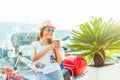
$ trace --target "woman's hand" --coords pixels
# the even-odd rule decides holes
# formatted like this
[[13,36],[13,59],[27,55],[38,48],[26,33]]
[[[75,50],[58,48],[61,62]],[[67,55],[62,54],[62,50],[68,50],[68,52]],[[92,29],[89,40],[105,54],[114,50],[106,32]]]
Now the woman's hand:
[[55,46],[54,50],[57,61],[58,64],[61,64],[62,62],[62,58],[60,54],[60,48],[61,44],[60,46],[60,41],[58,40],[53,41],[55,42]]
[[56,40],[52,42],[49,47],[50,50],[57,49],[61,48],[60,47],[60,41],[58,40]]
[[58,40],[53,41],[55,42],[55,49],[60,49],[60,41]]

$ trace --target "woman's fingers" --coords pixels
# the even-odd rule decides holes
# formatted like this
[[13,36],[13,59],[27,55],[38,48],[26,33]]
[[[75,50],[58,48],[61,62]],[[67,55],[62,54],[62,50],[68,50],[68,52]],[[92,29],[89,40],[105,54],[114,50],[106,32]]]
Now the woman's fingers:
[[51,49],[59,48],[60,46],[60,42],[59,41],[55,41],[50,45]]
[[56,43],[55,48],[60,48],[60,43]]

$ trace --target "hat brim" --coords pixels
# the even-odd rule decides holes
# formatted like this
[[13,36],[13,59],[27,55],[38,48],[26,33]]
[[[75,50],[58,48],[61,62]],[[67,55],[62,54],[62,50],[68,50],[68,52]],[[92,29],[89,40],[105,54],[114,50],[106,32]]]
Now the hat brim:
[[56,29],[54,26],[42,26],[38,28],[40,29],[40,30],[44,28],[48,28],[46,27]]

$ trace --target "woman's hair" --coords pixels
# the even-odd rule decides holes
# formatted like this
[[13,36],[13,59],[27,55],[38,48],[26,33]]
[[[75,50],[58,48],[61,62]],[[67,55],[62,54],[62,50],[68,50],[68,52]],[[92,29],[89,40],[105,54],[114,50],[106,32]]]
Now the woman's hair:
[[44,29],[47,27],[45,27],[41,29],[39,34],[39,38],[42,38],[43,36]]
[[40,39],[39,34],[36,39],[38,42]]
[[41,29],[40,30],[39,34],[36,39],[38,41],[39,41],[41,37],[42,39],[43,35],[43,32],[45,28],[45,27]]
[[[37,35],[37,41],[39,41],[41,37],[42,39],[44,30],[46,27],[45,27],[41,29],[39,35],[38,37]],[[48,39],[48,43],[51,44],[53,41],[53,39]]]

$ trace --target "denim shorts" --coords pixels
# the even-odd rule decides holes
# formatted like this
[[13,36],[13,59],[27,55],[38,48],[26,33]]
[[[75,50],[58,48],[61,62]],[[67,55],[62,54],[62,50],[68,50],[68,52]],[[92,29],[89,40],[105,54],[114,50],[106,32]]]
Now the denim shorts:
[[64,80],[63,75],[61,70],[58,70],[51,73],[45,74],[41,73],[43,72],[38,72],[36,76],[36,80]]

